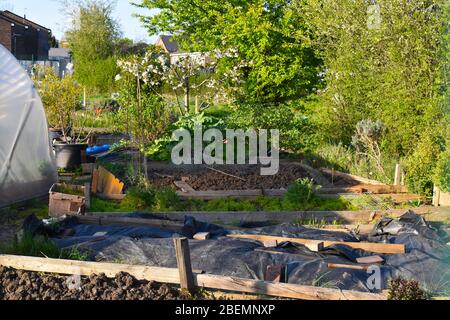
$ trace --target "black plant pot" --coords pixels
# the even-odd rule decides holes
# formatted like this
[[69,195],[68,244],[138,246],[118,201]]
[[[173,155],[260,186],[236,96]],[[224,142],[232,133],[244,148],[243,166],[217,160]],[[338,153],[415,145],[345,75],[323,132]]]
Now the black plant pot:
[[53,145],[55,152],[56,162],[57,168],[68,169],[73,169],[79,167],[81,164],[82,159],[81,156],[81,151],[86,150],[88,144],[66,144],[60,143],[62,144],[55,144]]

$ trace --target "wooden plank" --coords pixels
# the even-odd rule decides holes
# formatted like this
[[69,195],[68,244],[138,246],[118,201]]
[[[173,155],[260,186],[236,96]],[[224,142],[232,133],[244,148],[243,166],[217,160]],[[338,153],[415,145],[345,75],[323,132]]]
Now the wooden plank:
[[324,242],[320,241],[313,241],[302,244],[310,250],[314,252],[316,252],[320,251],[324,249]]
[[113,278],[117,274],[121,272],[126,272],[133,276],[139,280],[144,280],[155,281],[165,283],[179,283],[179,271],[175,268],[167,268],[144,266],[138,265],[120,264],[101,262],[92,262],[69,260],[32,257],[8,255],[0,255],[0,265],[17,269],[30,271],[74,275],[88,276],[92,274],[96,274],[105,273],[106,276]]
[[216,289],[251,293],[305,300],[386,300],[386,294],[378,294],[328,288],[292,284],[282,283],[273,283],[264,281],[212,275],[205,274],[203,275],[195,275],[197,286]]
[[97,194],[98,180],[99,174],[98,169],[94,169],[92,175],[92,187],[91,192],[95,194],[96,192]]
[[325,187],[318,189],[318,194],[330,194],[361,193],[384,194],[389,194],[406,193],[408,192],[405,186],[378,185],[363,184],[359,184],[359,185],[347,187]]
[[197,233],[192,237],[196,240],[206,240],[210,238],[210,233],[208,232],[201,232]]
[[398,163],[397,163],[395,168],[394,181],[394,185],[401,185],[402,176],[402,172],[401,165]]
[[[392,209],[390,210],[371,210],[349,211],[269,211],[214,212],[194,211],[179,212],[181,211],[161,212],[147,212],[150,216],[168,220],[173,220],[184,221],[186,216],[190,216],[200,221],[221,224],[231,224],[255,222],[272,222],[276,223],[289,222],[296,222],[304,220],[311,221],[309,220],[319,221],[325,223],[333,223],[337,221],[343,224],[366,224],[374,220],[387,216],[394,218],[398,218],[406,212],[406,209]],[[448,216],[448,212],[443,212],[443,208],[438,208],[426,206],[414,208],[416,214],[424,215],[428,221],[439,221]],[[123,213],[111,212],[90,213],[96,215],[103,215],[126,216],[134,212],[125,212]],[[436,218],[431,218],[438,213],[441,214]]]
[[329,263],[327,264],[328,268],[333,269],[343,268],[346,269],[361,270],[366,271],[368,270],[368,266],[364,266],[348,264],[341,264]]
[[175,181],[174,183],[177,187],[181,189],[182,192],[187,193],[192,192],[196,192],[196,190],[190,186],[187,182],[183,181]]
[[154,227],[161,228],[173,231],[180,231],[184,225],[183,223],[165,220],[153,219],[148,219],[128,217],[115,217],[96,215],[87,215],[85,216],[76,216],[77,220],[80,224],[113,225],[129,226],[144,227]]
[[[162,283],[180,284],[180,277],[178,269],[174,268],[151,267],[147,266],[98,262],[92,262],[69,260],[32,257],[5,255],[0,255],[0,265],[17,269],[30,271],[71,275],[75,274],[83,276],[103,273],[108,277],[113,278],[117,273],[126,272],[140,280],[154,281]],[[292,284],[276,283],[272,283],[264,281],[221,276],[205,274],[194,274],[194,282],[197,287],[202,287],[214,289],[241,292],[296,299],[315,300],[319,299],[324,300],[385,300],[387,295],[352,291]]]
[[85,206],[86,210],[89,210],[91,202],[91,187],[89,182],[85,183],[84,188]]
[[263,190],[209,190],[207,191],[201,191],[189,192],[177,191],[177,195],[182,198],[188,199],[192,199],[209,200],[223,198],[239,198],[250,199],[258,197],[263,195]]
[[362,249],[366,251],[379,253],[394,254],[398,254],[405,253],[405,246],[402,244],[387,244],[381,243],[359,242],[344,242],[323,240],[316,240],[296,238],[281,237],[275,236],[266,235],[244,234],[230,234],[226,236],[232,238],[246,239],[260,241],[266,241],[275,240],[279,242],[290,242],[294,243],[305,244],[314,242],[323,242],[324,246],[327,247],[333,245],[346,245],[356,249]]
[[[407,194],[403,186],[379,186],[357,185],[359,186],[345,187],[330,187],[320,188],[315,191],[317,195],[321,197],[332,198],[344,197],[349,199],[357,197],[364,193],[375,194],[385,198],[390,197],[399,202],[405,202],[411,200],[424,199],[420,195],[412,194]],[[225,198],[231,198],[254,199],[262,195],[266,196],[281,197],[285,195],[287,191],[286,189],[267,189],[233,190],[210,190],[204,191],[188,190],[184,183],[177,183],[181,189],[181,191],[177,191],[177,195],[181,198],[186,199],[190,199],[209,200]]]
[[377,255],[373,255],[375,256],[368,256],[364,257],[356,258],[356,262],[362,264],[377,264],[385,262],[383,261],[385,260],[381,257]]
[[183,237],[184,238],[174,238],[174,243],[178,268],[180,276],[180,284],[182,289],[186,289],[189,293],[194,293],[195,289],[195,285],[194,280],[190,256],[189,243],[187,238]]

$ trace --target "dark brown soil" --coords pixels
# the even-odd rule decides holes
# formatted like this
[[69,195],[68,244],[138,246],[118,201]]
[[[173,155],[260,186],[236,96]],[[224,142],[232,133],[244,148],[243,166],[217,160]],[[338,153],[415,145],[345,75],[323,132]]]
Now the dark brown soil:
[[139,281],[127,273],[118,273],[114,279],[107,278],[104,274],[90,276],[81,278],[80,287],[69,289],[71,278],[67,276],[44,275],[34,272],[22,271],[4,267],[0,267],[0,300],[173,300],[188,299],[189,297],[176,288],[167,285],[146,281]]
[[[262,176],[260,173],[260,167],[247,165],[237,166],[214,166],[214,168],[222,171],[233,176],[229,176],[209,169],[204,166],[201,169],[191,170],[181,167],[177,169],[160,169],[149,169],[149,177],[153,184],[157,186],[174,187],[174,181],[179,181],[186,177],[188,178],[187,183],[196,190],[234,190],[257,189],[275,189],[286,188],[297,179],[306,177],[310,178],[309,174],[300,166],[293,164],[280,164],[280,166],[278,174],[269,176]],[[232,177],[236,176],[240,178]]]

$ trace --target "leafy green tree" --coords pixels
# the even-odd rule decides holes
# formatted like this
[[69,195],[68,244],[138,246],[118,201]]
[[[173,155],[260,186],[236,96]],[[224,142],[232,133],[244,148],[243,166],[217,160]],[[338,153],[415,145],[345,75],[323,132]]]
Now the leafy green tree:
[[[141,16],[140,18],[151,34],[170,33],[175,35],[184,50],[207,52],[218,50],[225,52],[232,51],[236,54],[225,54],[219,62],[218,71],[224,74],[230,74],[229,82],[225,81],[225,87],[236,87],[232,74],[237,67],[242,69],[239,77],[240,91],[233,91],[237,102],[255,103],[267,105],[276,104],[309,95],[316,87],[320,79],[318,71],[321,62],[314,54],[302,17],[294,11],[290,1],[280,0],[231,0],[223,1],[207,0],[203,1],[193,0],[141,0],[138,6],[150,9],[158,9],[157,13],[151,16]],[[303,37],[295,37],[296,34]]]
[[318,93],[319,102],[313,105],[312,115],[325,140],[334,143],[343,142],[349,145],[357,123],[364,119],[377,119],[382,121],[386,129],[380,142],[381,150],[387,158],[396,159],[405,158],[407,175],[412,191],[429,191],[434,161],[444,146],[442,138],[445,134],[445,109],[448,104],[445,93],[448,87],[448,77],[445,73],[448,68],[448,58],[445,54],[448,38],[448,3],[444,0],[411,1],[403,0],[381,0],[373,4],[366,1],[344,0],[340,1],[326,0],[295,0],[296,11],[303,15],[308,30],[314,33],[313,41],[317,52],[323,60],[326,88]]
[[94,88],[98,91],[103,92],[108,91],[114,83],[114,78],[117,72],[116,61],[114,55],[116,42],[119,38],[120,32],[118,24],[112,17],[112,13],[115,2],[110,0],[77,0],[73,1],[62,1],[67,9],[67,14],[70,18],[72,22],[71,28],[67,31],[66,36],[70,46],[74,60],[75,78],[83,85]]

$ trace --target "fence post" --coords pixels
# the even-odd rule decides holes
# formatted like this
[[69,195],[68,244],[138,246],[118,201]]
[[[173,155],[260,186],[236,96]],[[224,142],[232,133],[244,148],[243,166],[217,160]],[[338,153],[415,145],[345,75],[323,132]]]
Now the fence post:
[[396,166],[395,170],[394,185],[398,186],[401,185],[402,176],[401,167],[399,163],[397,163]]
[[184,237],[182,238],[174,238],[174,242],[176,254],[177,263],[180,276],[180,283],[182,289],[187,289],[190,294],[194,293],[195,289],[195,285],[194,280],[191,263],[190,257],[190,253],[188,239]]

